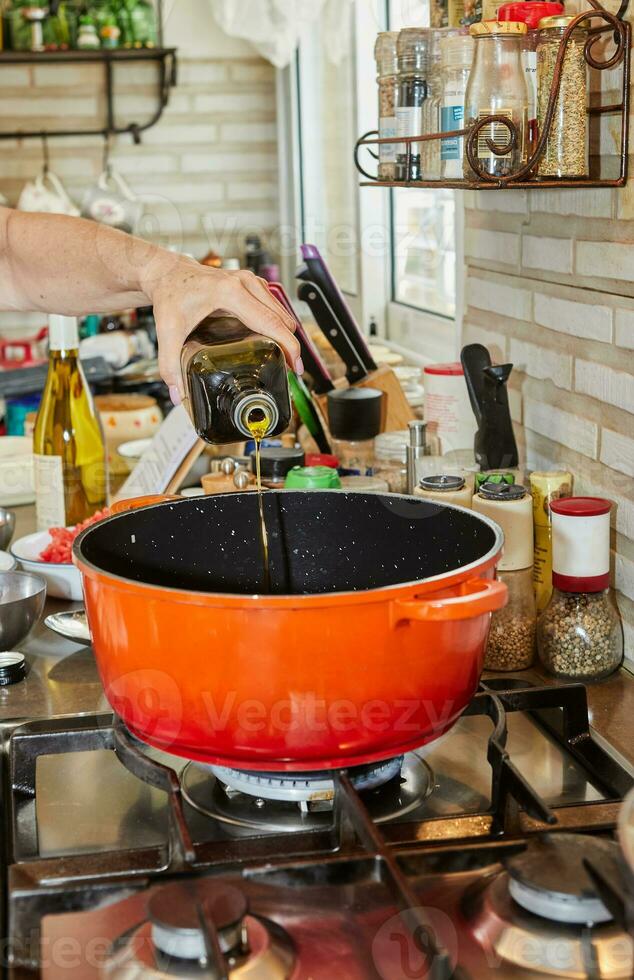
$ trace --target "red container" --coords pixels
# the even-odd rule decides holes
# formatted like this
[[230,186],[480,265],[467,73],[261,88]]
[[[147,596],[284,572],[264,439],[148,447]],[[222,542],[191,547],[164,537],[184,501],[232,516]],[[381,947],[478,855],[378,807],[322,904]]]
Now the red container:
[[[165,503],[121,514],[86,530],[74,544],[75,561],[82,572],[86,604],[98,667],[109,702],[133,733],[150,745],[188,758],[237,768],[270,771],[300,771],[356,765],[397,755],[438,737],[454,723],[474,695],[482,668],[491,613],[505,605],[507,588],[493,578],[502,547],[502,533],[492,521],[470,511],[412,498],[334,491],[266,492],[273,587],[311,588],[310,594],[258,595],[250,582],[261,566],[256,535],[257,503],[254,494],[221,495]],[[287,534],[286,552],[275,555],[275,542]],[[229,591],[199,591],[206,582]],[[194,540],[197,555],[183,571]],[[363,588],[375,577],[384,580],[378,587]],[[435,571],[412,581],[412,572]],[[330,581],[338,591],[323,591]]]

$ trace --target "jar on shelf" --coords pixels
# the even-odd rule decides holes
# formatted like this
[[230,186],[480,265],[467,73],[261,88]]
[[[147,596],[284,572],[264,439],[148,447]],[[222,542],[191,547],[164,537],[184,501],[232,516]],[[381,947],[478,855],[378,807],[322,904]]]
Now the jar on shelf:
[[[423,111],[428,92],[427,75],[430,31],[426,29],[406,28],[399,32],[397,40],[397,62],[398,66],[396,108],[395,112],[397,137],[423,135]],[[421,180],[422,176],[421,143],[411,143],[409,170],[407,166],[406,144],[397,144],[396,167],[396,180]]]
[[[443,75],[442,52],[441,43],[450,37],[456,36],[456,30],[444,28],[430,31],[427,78],[428,86],[427,97],[423,109],[422,132],[426,135],[441,132],[441,109],[443,93]],[[422,146],[422,175],[425,180],[439,179],[441,174],[441,141],[437,139],[425,142]]]
[[[511,132],[503,121],[490,123],[479,131],[475,149],[475,155],[480,167],[485,173],[495,176],[506,176],[518,170],[527,159],[527,128],[528,94],[521,57],[522,40],[527,31],[526,24],[515,22],[483,21],[471,25],[470,32],[475,41],[473,62],[465,95],[465,126],[470,126],[491,115],[504,116],[515,127],[516,139],[512,146]],[[469,179],[476,177],[464,152],[464,176]],[[494,153],[487,141],[502,149],[508,147],[507,153]]]
[[410,438],[409,430],[400,430],[381,434],[375,439],[373,475],[387,482],[391,493],[407,493],[407,452]]
[[527,135],[529,154],[536,144],[538,131],[537,118],[537,60],[538,26],[541,20],[548,17],[563,14],[564,9],[563,4],[549,0],[515,0],[515,2],[504,3],[498,10],[497,16],[499,21],[524,22],[527,27],[527,33],[523,36],[521,44],[521,57],[526,80],[528,100],[527,123],[528,130]]
[[537,636],[540,659],[547,670],[559,677],[582,681],[598,680],[611,674],[620,666],[623,656],[623,631],[617,607],[609,587],[610,532],[611,501],[590,497],[570,497],[551,501],[552,539],[552,595],[548,605],[538,620]]
[[[543,154],[537,165],[537,178],[587,178],[589,171],[588,128],[587,104],[588,100],[588,67],[585,57],[585,45],[588,38],[588,29],[582,25],[574,30],[568,41],[562,67],[559,91],[549,133]],[[542,131],[549,102],[550,91],[561,40],[574,17],[570,16],[554,16],[540,20],[537,48],[538,128]]]
[[[396,44],[398,32],[379,32],[376,40],[374,52],[377,69],[379,138],[394,138],[396,134],[396,120],[395,111],[396,99],[397,67]],[[379,144],[378,153],[379,158],[378,175],[381,180],[396,180],[396,155],[397,147],[395,143]]]
[[382,415],[383,392],[377,389],[351,387],[328,392],[327,400],[329,428],[332,438],[332,449],[339,461],[340,468],[350,474],[371,475],[374,462],[374,442],[381,429]]
[[535,656],[536,610],[532,576],[533,552],[533,525],[532,498],[525,488],[519,484],[496,483],[484,483],[473,497],[472,508],[496,521],[504,531],[504,553],[498,565],[498,578],[508,587],[508,601],[506,606],[492,615],[491,624],[485,658],[485,668],[498,671],[514,671],[530,668]]
[[[463,128],[464,124],[464,108],[465,94],[472,62],[474,41],[470,35],[452,34],[441,39],[440,43],[443,87],[440,108],[440,132],[448,132]],[[461,179],[463,175],[463,165],[464,141],[463,137],[449,137],[440,141],[440,176],[444,179]]]

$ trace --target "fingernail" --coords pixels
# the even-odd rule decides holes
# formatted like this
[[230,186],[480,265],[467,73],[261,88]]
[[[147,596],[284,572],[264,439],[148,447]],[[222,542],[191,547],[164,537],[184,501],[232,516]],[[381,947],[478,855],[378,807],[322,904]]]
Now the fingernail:
[[172,402],[175,407],[180,405],[182,401],[180,393],[177,386],[173,385],[174,386],[169,386],[169,392],[170,398]]
[[295,363],[295,368],[296,374],[301,375],[304,373],[304,367],[303,362],[301,357],[298,357]]

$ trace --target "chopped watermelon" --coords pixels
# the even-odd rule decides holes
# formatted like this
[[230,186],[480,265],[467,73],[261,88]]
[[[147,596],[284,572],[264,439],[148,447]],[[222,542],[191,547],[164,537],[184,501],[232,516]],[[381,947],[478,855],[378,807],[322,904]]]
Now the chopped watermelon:
[[40,560],[49,563],[72,564],[72,545],[79,533],[88,527],[110,516],[110,508],[104,508],[73,528],[53,527],[48,530],[51,540],[45,549],[39,555]]

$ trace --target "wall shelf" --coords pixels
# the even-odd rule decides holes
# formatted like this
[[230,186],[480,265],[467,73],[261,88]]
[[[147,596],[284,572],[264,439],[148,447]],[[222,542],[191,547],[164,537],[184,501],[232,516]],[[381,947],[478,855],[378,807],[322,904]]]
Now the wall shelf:
[[[142,132],[154,126],[159,120],[168,102],[171,89],[177,82],[177,49],[160,47],[86,51],[82,50],[68,50],[33,52],[10,51],[0,53],[0,86],[2,82],[2,66],[21,64],[103,64],[105,80],[106,108],[104,125],[91,129],[55,129],[21,130],[10,132],[0,132],[0,140],[15,139],[91,136],[109,137],[113,135],[130,134],[136,144],[140,142]],[[157,83],[157,109],[150,119],[142,124],[130,123],[125,126],[116,126],[113,84],[115,66],[134,62],[155,62],[159,69]]]
[[[446,132],[395,138],[380,138],[377,130],[366,133],[356,142],[354,160],[358,171],[365,179],[360,186],[416,188],[424,187],[472,190],[622,187],[626,183],[628,162],[631,49],[631,25],[622,20],[628,6],[628,0],[624,0],[617,14],[611,14],[600,5],[599,0],[588,0],[591,9],[578,14],[566,30],[561,40],[543,123],[538,140],[529,157],[515,171],[503,176],[490,175],[480,166],[476,151],[482,129],[495,123],[504,125],[509,130],[509,141],[505,147],[496,146],[490,139],[486,140],[491,151],[500,156],[509,153],[521,136],[517,128],[506,116],[490,115],[465,128]],[[590,69],[598,72],[621,67],[620,102],[587,107],[587,113],[590,118],[617,114],[620,118],[619,175],[607,179],[593,174],[583,178],[536,178],[534,174],[544,153],[554,119],[567,46],[573,33],[579,25],[589,26],[588,39],[585,46],[585,59]],[[379,155],[372,148],[387,144],[405,146],[403,166],[405,173],[412,173],[412,145],[453,137],[464,137],[465,154],[475,176],[465,179],[436,179],[384,180],[366,170],[359,161],[360,149],[364,147],[376,161]],[[612,34],[614,52],[602,62],[593,55],[594,46],[601,35]],[[604,21],[601,26],[591,26],[592,19]]]

